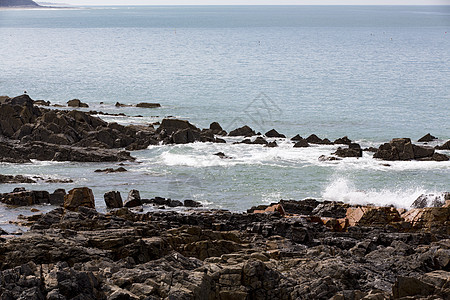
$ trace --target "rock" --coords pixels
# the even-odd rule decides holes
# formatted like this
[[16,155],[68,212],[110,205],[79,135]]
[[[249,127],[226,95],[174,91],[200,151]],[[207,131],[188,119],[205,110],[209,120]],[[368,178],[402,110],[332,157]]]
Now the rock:
[[67,105],[70,107],[76,107],[87,108],[90,106],[87,104],[82,102],[78,99],[72,99],[67,102]]
[[221,125],[217,122],[213,122],[212,124],[211,122],[209,129],[214,133],[212,134],[220,135],[224,136],[227,135],[227,132],[222,129]]
[[249,126],[246,125],[244,126],[231,131],[230,132],[228,135],[231,136],[243,136],[248,137],[255,136],[256,134],[254,130],[249,127]]
[[343,159],[337,157],[331,156],[322,155],[317,159],[320,161],[338,161]]
[[270,206],[263,210],[254,210],[253,213],[268,213],[277,212],[281,214],[281,215],[285,215],[286,213],[282,205],[280,204],[276,204],[271,206]]
[[191,124],[187,121],[178,119],[169,119],[165,118],[161,123],[161,124],[157,130],[157,134],[163,132],[169,136],[173,133],[180,130],[186,129],[190,129],[193,131],[200,131],[198,128]]
[[265,136],[271,138],[286,138],[286,136],[277,132],[275,129],[271,129],[271,130],[265,133]]
[[107,208],[119,208],[123,207],[123,202],[121,197],[120,192],[116,191],[111,191],[104,194],[104,198]]
[[434,140],[437,140],[438,138],[433,136],[429,133],[427,134],[418,140],[418,142],[430,142]]
[[381,145],[373,157],[378,158],[385,160],[392,160],[390,161],[399,160],[410,160],[414,159],[414,153],[413,146],[409,138],[398,138],[392,140],[388,143]]
[[298,134],[296,135],[290,139],[292,140],[290,141],[298,141],[305,140]]
[[346,136],[344,136],[344,137],[336,139],[334,142],[334,144],[342,144],[349,145],[353,142]]
[[439,146],[439,145],[435,147],[435,149],[440,150],[450,150],[450,140],[448,140],[448,141],[444,143],[445,144]]
[[349,146],[349,148],[344,148],[338,147],[338,148],[334,154],[340,157],[362,157],[362,150],[359,145],[360,144],[350,143]]
[[117,107],[129,107],[133,105],[124,104],[119,102],[116,102],[115,105]]
[[181,129],[173,133],[171,138],[173,143],[176,144],[183,144],[192,143],[196,141],[200,141],[200,132],[192,129],[191,128],[187,128],[185,129]]
[[274,147],[278,147],[278,143],[277,145],[276,141],[271,141],[273,142],[269,142],[269,143],[265,145],[265,147],[274,148]]
[[432,160],[437,161],[448,161],[450,159],[447,155],[440,153],[434,153],[432,157]]
[[415,278],[399,276],[394,284],[392,288],[393,298],[397,299],[409,296],[427,296],[432,295],[435,289],[432,285],[423,282]]
[[414,159],[419,159],[428,157],[432,157],[434,153],[434,148],[430,147],[425,147],[421,146],[413,145]]
[[312,134],[306,138],[306,141],[309,143],[316,144],[320,144],[324,141],[318,137],[314,134]]
[[295,148],[299,148],[308,147],[310,146],[308,142],[304,139],[298,139],[296,143],[295,143],[293,147]]
[[169,207],[176,207],[183,206],[183,203],[181,201],[177,200],[168,199],[167,202],[166,202]]
[[422,194],[411,204],[411,208],[415,208],[436,207],[441,207],[445,204],[446,196],[447,194],[440,195],[430,194]]
[[145,102],[136,104],[136,107],[145,108],[157,108],[162,106],[158,103],[143,103]]
[[0,173],[0,183],[36,183],[36,181],[28,177],[21,175],[1,175]]
[[51,194],[49,194],[49,201],[51,205],[62,206],[64,205],[64,198],[66,194],[66,193],[65,189],[57,189]]
[[426,207],[422,209],[412,209],[402,214],[401,217],[407,222],[411,223],[412,229],[417,230],[426,230],[430,232],[446,234],[450,234],[450,207],[445,206],[443,207]]
[[223,159],[231,159],[233,158],[226,155],[222,152],[218,152],[218,153],[213,154],[217,156],[218,156]]
[[49,193],[45,191],[26,191],[23,189],[18,190],[13,191],[15,192],[4,194],[0,194],[0,201],[8,205],[19,206],[27,206],[43,204],[50,203]]
[[269,144],[268,143],[265,139],[261,137],[257,137],[253,142],[250,143],[252,144],[265,145]]
[[127,168],[126,170],[124,167],[120,167],[116,169],[112,168],[100,169],[98,169],[93,172],[96,172],[112,173],[123,172],[127,172]]
[[79,207],[83,206],[86,207],[95,209],[95,202],[92,190],[86,187],[81,187],[83,188],[75,188],[69,191],[67,195],[64,196],[64,208],[71,211],[78,211]]
[[378,148],[372,147],[367,147],[369,148],[364,148],[363,151],[370,152],[377,152],[378,150]]
[[123,206],[126,207],[130,208],[135,207],[142,206],[142,204],[140,194],[138,190],[131,190],[129,193],[127,198]]
[[389,224],[393,224],[402,221],[399,212],[395,208],[389,207],[349,207],[347,210],[346,217],[349,222],[349,226],[384,226]]
[[197,208],[198,207],[202,207],[202,204],[200,202],[188,199],[184,200],[184,206],[187,207]]

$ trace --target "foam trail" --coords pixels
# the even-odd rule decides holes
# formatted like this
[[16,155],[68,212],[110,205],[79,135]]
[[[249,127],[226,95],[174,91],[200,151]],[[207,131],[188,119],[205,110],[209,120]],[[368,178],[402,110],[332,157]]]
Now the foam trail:
[[420,195],[425,194],[433,193],[420,187],[400,189],[385,189],[377,190],[373,189],[362,191],[364,190],[358,190],[349,180],[342,178],[338,178],[329,185],[322,194],[322,197],[326,200],[340,201],[351,204],[360,204],[362,205],[371,204],[379,206],[385,206],[392,205],[399,208],[409,209],[411,205]]

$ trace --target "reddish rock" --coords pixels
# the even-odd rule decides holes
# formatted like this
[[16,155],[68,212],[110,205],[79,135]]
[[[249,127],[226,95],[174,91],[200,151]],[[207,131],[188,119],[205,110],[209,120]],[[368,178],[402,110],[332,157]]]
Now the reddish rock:
[[75,188],[71,190],[70,190],[68,194],[64,196],[64,208],[70,210],[74,211],[78,211],[79,206],[84,206],[90,208],[94,208],[95,210],[95,203],[94,196],[92,190],[86,187],[82,187],[80,188]]

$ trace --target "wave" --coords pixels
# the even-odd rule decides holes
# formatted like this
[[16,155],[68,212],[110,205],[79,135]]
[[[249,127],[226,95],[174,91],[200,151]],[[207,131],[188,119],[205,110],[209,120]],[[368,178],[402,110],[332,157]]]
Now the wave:
[[387,206],[392,205],[398,208],[410,209],[413,202],[420,196],[424,194],[432,194],[439,195],[444,193],[427,190],[422,187],[409,187],[393,189],[379,189],[359,190],[350,180],[343,178],[338,178],[328,185],[322,195],[324,200],[341,201],[345,203],[365,205],[370,204],[378,206]]

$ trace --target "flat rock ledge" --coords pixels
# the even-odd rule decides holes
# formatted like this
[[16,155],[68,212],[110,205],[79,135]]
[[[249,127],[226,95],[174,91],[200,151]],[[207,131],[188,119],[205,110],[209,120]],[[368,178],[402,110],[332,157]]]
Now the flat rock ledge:
[[75,212],[58,208],[48,213],[30,218],[31,229],[22,235],[14,237],[3,235],[0,241],[0,299],[335,299],[447,299],[450,292],[450,205],[448,201],[441,207],[414,209],[407,211],[391,207],[353,206],[343,203],[308,199],[300,201],[284,201],[268,206],[254,207],[245,213],[234,213],[223,210],[193,210],[182,213],[159,211],[143,214],[135,213],[126,208],[112,210],[105,214],[98,213],[95,209],[81,206]]

